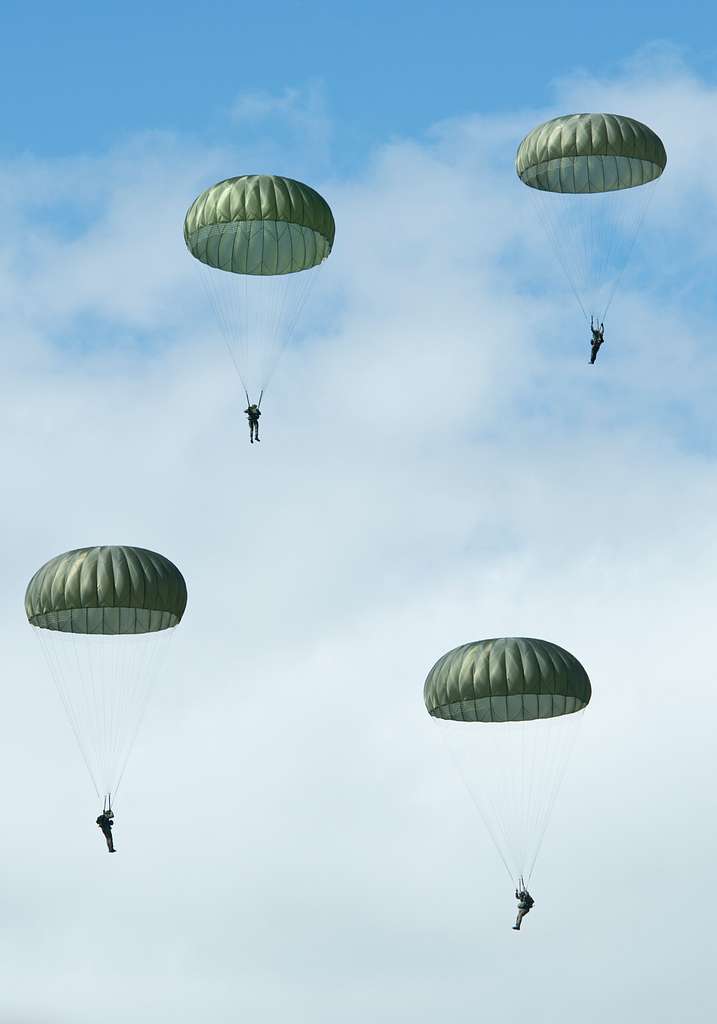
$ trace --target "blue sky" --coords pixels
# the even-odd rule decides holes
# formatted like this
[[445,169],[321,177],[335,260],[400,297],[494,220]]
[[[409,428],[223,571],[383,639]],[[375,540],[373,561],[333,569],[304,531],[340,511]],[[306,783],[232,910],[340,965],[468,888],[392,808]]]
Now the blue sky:
[[4,42],[0,84],[4,98],[1,152],[58,155],[96,151],[144,130],[175,131],[213,142],[227,135],[227,114],[239,93],[319,85],[332,123],[331,162],[340,173],[361,165],[374,145],[397,135],[419,136],[441,119],[477,112],[493,113],[545,105],[553,99],[553,81],[586,68],[597,74],[609,74],[647,44],[664,41],[688,55],[691,66],[710,77],[715,64],[714,16],[702,2],[627,4],[606,0],[586,14],[585,5],[570,2],[490,4],[464,2],[411,4],[370,0],[356,4],[278,2],[246,5],[208,0],[199,5],[131,1],[121,5],[4,3],[0,24]]

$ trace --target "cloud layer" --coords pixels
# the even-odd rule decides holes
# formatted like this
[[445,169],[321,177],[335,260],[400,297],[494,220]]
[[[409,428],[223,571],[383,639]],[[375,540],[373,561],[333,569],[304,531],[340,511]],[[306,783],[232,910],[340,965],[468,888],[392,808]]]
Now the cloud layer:
[[[3,301],[4,569],[5,714],[0,755],[4,780],[5,874],[0,954],[7,970],[0,1005],[9,1024],[151,1021],[377,1021],[494,1020],[592,1021],[703,1020],[711,1002],[709,925],[702,907],[715,855],[711,608],[717,557],[714,539],[713,301],[709,281],[717,197],[708,159],[717,93],[665,55],[637,61],[617,80],[574,79],[556,86],[556,109],[444,122],[425,140],[402,139],[377,147],[369,166],[353,180],[315,181],[337,215],[337,244],[305,318],[306,336],[287,353],[264,404],[262,449],[249,447],[240,389],[181,238],[182,215],[196,191],[246,165],[247,151],[206,151],[192,141],[155,133],[99,157],[52,163],[23,159],[3,170],[0,293]],[[591,674],[595,692],[535,877],[537,906],[520,938],[511,932],[512,896],[498,860],[421,707],[422,681],[437,655],[466,640],[507,634],[545,636],[575,652]],[[189,583],[189,607],[124,781],[117,830],[118,858],[103,856],[90,785],[22,611],[23,586],[43,560],[74,545],[118,542],[157,548],[178,563]],[[671,159],[595,371],[587,367],[587,332],[510,168],[515,142],[541,117],[578,108],[614,108],[656,126]],[[250,97],[237,105],[236,116],[296,115],[297,93],[285,92],[277,107]]]

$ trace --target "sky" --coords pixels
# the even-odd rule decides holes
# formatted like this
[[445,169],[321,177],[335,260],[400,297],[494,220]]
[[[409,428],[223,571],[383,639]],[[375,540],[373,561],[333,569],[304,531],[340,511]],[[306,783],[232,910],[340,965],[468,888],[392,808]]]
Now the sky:
[[[3,535],[0,622],[5,667],[0,753],[4,819],[0,892],[0,1018],[4,1024],[138,1024],[328,1022],[501,1022],[704,1021],[715,1013],[709,891],[717,846],[713,739],[715,538],[714,267],[717,194],[710,155],[717,147],[713,17],[693,5],[602,5],[599,13],[570,6],[364,5],[349,17],[330,4],[245,10],[209,2],[199,11],[158,3],[105,11],[81,2],[60,13],[53,4],[3,5],[5,115],[0,166],[1,427]],[[587,668],[594,690],[532,882],[537,905],[516,936],[512,887],[422,705],[423,678],[440,654],[466,641],[505,635],[545,637],[572,651]],[[190,596],[121,787],[114,858],[103,852],[94,793],[22,605],[27,580],[46,559],[73,546],[129,543],[163,552],[183,570]],[[262,405],[262,446],[249,446],[240,386],[180,232],[190,200],[216,179],[264,169],[310,181],[332,205],[337,242]],[[670,158],[606,327],[606,345],[590,370],[586,326],[512,168],[516,144],[541,119],[576,110],[609,110],[638,117],[660,133]]]

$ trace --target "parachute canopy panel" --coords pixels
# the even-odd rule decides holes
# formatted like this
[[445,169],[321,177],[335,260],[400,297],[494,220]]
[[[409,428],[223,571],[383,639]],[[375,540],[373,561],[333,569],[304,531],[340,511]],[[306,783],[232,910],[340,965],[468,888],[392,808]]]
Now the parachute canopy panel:
[[179,569],[164,556],[145,549],[127,546],[99,546],[73,550],[51,559],[34,574],[26,590],[25,607],[29,623],[39,628],[68,633],[108,635],[153,633],[176,626],[183,616],[187,600],[186,583]]
[[335,235],[334,218],[328,203],[311,187],[289,178],[271,175],[244,175],[219,182],[205,191],[192,204],[185,217],[184,234],[186,245],[194,257],[208,266],[238,274],[266,276],[295,273],[318,265],[330,255]]
[[538,126],[523,139],[516,154],[516,171],[521,180],[530,187],[544,191],[575,194],[609,192],[643,185],[658,178],[662,174],[667,162],[665,147],[655,132],[643,123],[622,115],[599,113],[583,113],[558,117]]
[[557,645],[544,640],[520,638],[498,638],[466,644],[451,651],[438,660],[429,673],[424,686],[424,701],[430,715],[440,719],[468,722],[513,722],[558,717],[582,710],[591,698],[591,686],[586,671],[574,656]]

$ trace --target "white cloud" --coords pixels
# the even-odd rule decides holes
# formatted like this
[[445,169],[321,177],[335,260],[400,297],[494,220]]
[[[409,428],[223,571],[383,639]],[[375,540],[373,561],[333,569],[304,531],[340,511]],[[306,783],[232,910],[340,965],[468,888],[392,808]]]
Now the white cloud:
[[[333,125],[328,111],[325,89],[321,81],[313,81],[302,87],[287,87],[277,93],[262,91],[248,91],[240,95],[231,107],[231,117],[243,135],[249,134],[262,158],[263,166],[254,170],[263,174],[277,160],[281,166],[286,159],[295,163],[298,159],[302,166],[314,169],[323,165],[329,156]],[[274,142],[278,134],[282,140],[280,146]],[[277,173],[289,173],[279,166]],[[289,175],[296,176],[298,171]]]
[[[238,387],[182,248],[181,219],[191,197],[233,153],[203,153],[178,139],[154,137],[100,160],[11,166],[3,194],[16,235],[5,236],[0,293],[11,307],[3,333],[0,420],[6,440],[2,494],[5,519],[3,610],[6,698],[0,766],[4,780],[5,876],[0,953],[7,973],[0,1006],[15,1023],[107,1021],[280,1020],[469,1021],[479,1012],[504,1020],[632,1022],[637,1004],[653,1021],[703,1020],[711,1002],[709,924],[702,909],[714,859],[711,616],[715,572],[712,350],[702,342],[712,325],[700,302],[685,310],[675,293],[644,292],[629,278],[596,371],[588,369],[585,333],[511,173],[515,137],[543,112],[443,124],[425,146],[407,140],[382,147],[361,179],[316,183],[336,211],[338,241],[307,319],[316,328],[300,349],[289,352],[265,401],[261,450],[249,447]],[[438,654],[467,639],[512,633],[545,636],[565,645],[586,663],[596,691],[536,877],[537,906],[519,939],[510,931],[512,900],[500,865],[433,735],[421,703],[422,678]],[[191,597],[169,672],[149,714],[123,787],[115,859],[103,855],[89,783],[21,611],[24,584],[43,559],[77,544],[133,542],[166,552],[186,573]],[[605,95],[665,129],[673,181],[659,199],[675,210],[678,172],[688,177],[701,223],[712,223],[716,199],[697,147],[673,159],[695,110],[712,123],[717,97],[686,69],[561,86],[558,102],[575,110]],[[656,223],[670,240],[670,275],[690,266],[694,226],[655,208]],[[60,210],[88,189],[87,220],[74,234],[26,201],[22,177],[35,181],[45,209]],[[297,100],[290,94],[243,104],[239,118],[292,115]]]

